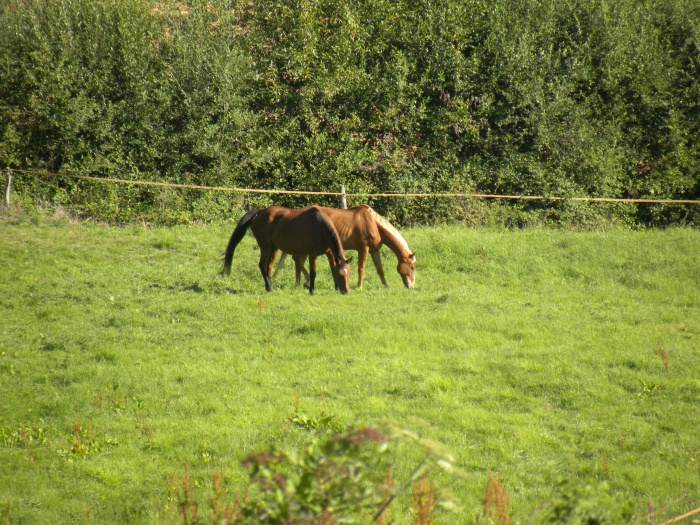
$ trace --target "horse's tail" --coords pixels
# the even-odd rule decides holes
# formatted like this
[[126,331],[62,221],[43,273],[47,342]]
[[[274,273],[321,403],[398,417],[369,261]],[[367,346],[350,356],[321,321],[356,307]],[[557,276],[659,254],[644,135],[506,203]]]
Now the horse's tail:
[[248,212],[241,218],[233,232],[227,246],[224,257],[222,275],[229,275],[233,256],[236,248],[245,235],[252,221],[261,210],[259,209],[255,209]]

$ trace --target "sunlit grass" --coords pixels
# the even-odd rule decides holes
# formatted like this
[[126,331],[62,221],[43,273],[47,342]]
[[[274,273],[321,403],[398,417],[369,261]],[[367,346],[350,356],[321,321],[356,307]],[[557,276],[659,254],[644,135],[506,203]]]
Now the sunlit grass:
[[[440,479],[466,507],[460,523],[479,514],[489,470],[499,475],[511,496],[514,518],[522,522],[550,496],[554,480],[563,476],[585,485],[606,481],[642,514],[650,501],[667,517],[698,506],[700,395],[700,233],[690,230],[590,233],[541,230],[508,231],[470,230],[460,227],[403,231],[410,247],[418,252],[418,281],[414,291],[403,290],[393,255],[385,249],[384,264],[391,287],[384,290],[370,262],[364,289],[343,297],[333,291],[329,269],[320,259],[317,295],[295,287],[291,263],[279,275],[274,293],[266,294],[257,266],[257,247],[249,234],[235,255],[230,278],[220,277],[220,258],[233,225],[160,229],[69,224],[58,222],[0,224],[0,505],[12,504],[10,519],[30,523],[66,522],[168,522],[168,479],[189,467],[203,501],[207,501],[213,471],[224,468],[231,493],[245,482],[240,460],[274,441],[291,447],[306,439],[305,431],[289,423],[295,409],[315,417],[328,413],[340,424],[364,424],[386,419],[410,426],[415,416],[433,425],[421,432],[447,445],[470,476],[461,480]],[[417,460],[408,451],[399,468],[409,468]]]

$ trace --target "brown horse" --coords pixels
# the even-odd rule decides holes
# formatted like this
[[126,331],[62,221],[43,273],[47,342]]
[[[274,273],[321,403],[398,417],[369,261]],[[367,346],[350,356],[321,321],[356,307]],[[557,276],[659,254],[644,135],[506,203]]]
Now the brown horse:
[[333,275],[336,289],[344,294],[349,293],[349,280],[350,270],[337,232],[332,222],[328,220],[318,207],[309,207],[296,210],[278,206],[268,208],[251,210],[239,221],[228,243],[224,258],[223,275],[229,275],[235,249],[250,228],[260,248],[259,266],[268,292],[272,290],[270,274],[278,249],[297,257],[309,257],[310,283],[309,291],[313,295],[316,272],[316,258],[325,253],[328,258]]
[[[390,222],[367,205],[362,205],[347,209],[319,208],[334,224],[345,250],[358,250],[358,288],[362,289],[367,257],[370,254],[383,285],[388,286],[385,278],[380,255],[380,248],[384,244],[392,250],[397,257],[398,261],[397,270],[403,280],[405,287],[411,289],[415,287],[416,254],[410,250],[405,240]],[[308,279],[308,275],[303,266],[304,258],[295,256],[295,262],[297,274],[297,285],[300,280],[300,273],[304,273]],[[284,262],[285,254],[284,252],[276,270],[275,275]]]

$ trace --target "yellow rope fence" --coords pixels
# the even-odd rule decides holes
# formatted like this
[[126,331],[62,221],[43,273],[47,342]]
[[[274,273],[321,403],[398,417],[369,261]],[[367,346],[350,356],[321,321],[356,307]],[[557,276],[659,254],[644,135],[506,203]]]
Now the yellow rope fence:
[[260,189],[229,187],[223,187],[157,182],[97,177],[92,176],[14,169],[7,168],[8,178],[11,173],[31,174],[55,178],[62,177],[108,183],[115,183],[146,186],[166,187],[210,191],[224,191],[244,193],[272,194],[313,195],[321,196],[358,197],[416,198],[466,198],[489,199],[532,200],[597,202],[607,203],[677,204],[692,205],[700,205],[700,200],[668,199],[641,199],[619,198],[577,197],[514,195],[503,195],[468,193],[362,193],[328,192],[294,190]]
[[670,525],[677,522],[697,514],[700,513],[700,508],[698,508],[694,510],[677,517],[663,522],[659,525]]

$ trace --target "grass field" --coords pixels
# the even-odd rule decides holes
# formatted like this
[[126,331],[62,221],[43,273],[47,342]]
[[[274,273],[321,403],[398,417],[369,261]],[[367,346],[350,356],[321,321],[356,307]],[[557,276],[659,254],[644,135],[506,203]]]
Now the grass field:
[[[0,517],[11,523],[167,523],[173,518],[167,480],[183,476],[187,465],[201,502],[208,501],[213,471],[224,469],[230,498],[248,479],[239,461],[274,442],[292,448],[308,438],[309,430],[289,422],[294,413],[351,426],[387,420],[413,427],[415,418],[431,423],[418,431],[451,449],[466,478],[437,477],[465,507],[460,515],[438,514],[439,523],[473,523],[480,517],[488,470],[499,476],[510,497],[514,522],[539,521],[559,477],[583,486],[607,482],[612,494],[631,501],[639,524],[652,501],[659,522],[700,506],[700,232],[690,230],[586,232],[543,230],[473,230],[462,227],[420,228],[402,232],[419,257],[416,290],[403,290],[392,254],[384,248],[384,264],[391,287],[384,290],[370,262],[364,289],[342,296],[334,292],[327,264],[320,260],[316,296],[295,287],[291,263],[278,277],[275,291],[266,295],[257,267],[257,247],[249,233],[237,251],[229,279],[219,276],[220,258],[234,224],[157,229],[22,218],[0,222]],[[396,469],[409,469],[420,460],[420,451],[405,450]],[[398,523],[407,523],[408,501],[398,505]]]

